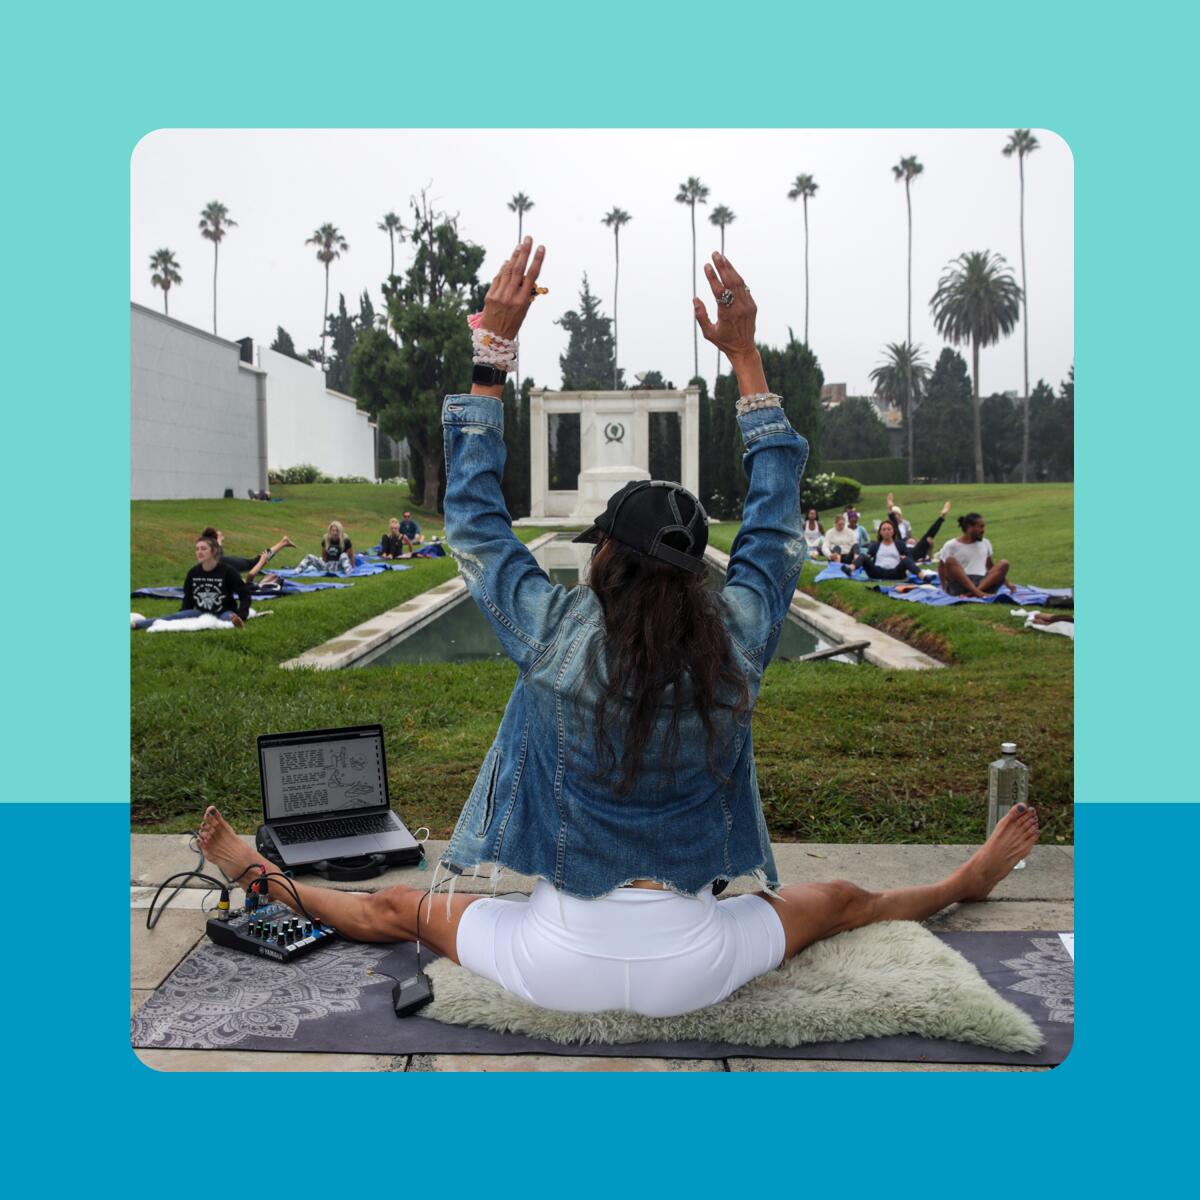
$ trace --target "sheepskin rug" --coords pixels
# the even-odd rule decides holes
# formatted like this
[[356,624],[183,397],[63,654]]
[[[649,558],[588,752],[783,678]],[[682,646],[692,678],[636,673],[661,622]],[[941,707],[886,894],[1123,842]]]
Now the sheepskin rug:
[[651,1018],[628,1012],[566,1013],[536,1007],[444,958],[428,967],[435,998],[422,1015],[444,1022],[574,1044],[615,1044],[657,1041],[715,1041],[750,1046],[790,1046],[898,1035],[911,1035],[962,1042],[1013,1052],[1034,1052],[1045,1039],[1032,1018],[994,991],[968,960],[916,922],[887,922],[844,933],[811,946],[778,969],[752,981],[718,1005],[676,1017]]

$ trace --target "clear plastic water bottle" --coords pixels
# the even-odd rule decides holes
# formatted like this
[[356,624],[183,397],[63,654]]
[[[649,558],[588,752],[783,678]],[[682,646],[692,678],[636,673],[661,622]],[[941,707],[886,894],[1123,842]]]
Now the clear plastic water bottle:
[[[1001,744],[1002,758],[989,763],[989,779],[986,836],[990,837],[997,823],[1013,805],[1027,803],[1029,774],[1027,766],[1016,758],[1017,748],[1016,743],[1006,742]],[[1023,860],[1013,869],[1023,869],[1027,863]]]

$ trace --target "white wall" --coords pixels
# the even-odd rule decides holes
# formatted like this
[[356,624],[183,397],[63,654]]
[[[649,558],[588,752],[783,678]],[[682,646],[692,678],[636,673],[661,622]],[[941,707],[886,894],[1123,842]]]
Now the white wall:
[[267,348],[258,349],[258,364],[266,373],[267,415],[267,453],[270,468],[282,469],[310,462],[329,476],[359,475],[371,480],[375,478],[374,429],[368,414],[357,409],[355,399],[325,387],[323,371]]
[[229,487],[238,498],[262,486],[257,403],[258,372],[239,363],[240,346],[133,303],[131,307],[131,497],[137,499],[220,498]]

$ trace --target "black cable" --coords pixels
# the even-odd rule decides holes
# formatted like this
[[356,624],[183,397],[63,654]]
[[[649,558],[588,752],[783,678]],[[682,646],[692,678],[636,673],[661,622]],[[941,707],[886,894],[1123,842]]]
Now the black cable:
[[147,913],[147,929],[154,929],[159,917],[166,906],[184,885],[180,884],[155,916],[155,907],[164,889],[177,879],[200,878],[222,892],[222,899],[228,901],[229,895],[229,885],[199,871],[187,871],[177,873],[171,876],[160,885],[153,898]]
[[[189,848],[198,854],[198,860],[194,870],[198,872],[203,870],[206,861],[203,849],[199,842],[199,833],[192,833]],[[180,883],[162,905],[151,924],[149,912],[147,928],[152,930],[156,925],[162,913],[176,897],[186,884]],[[153,908],[152,904],[151,913]]]

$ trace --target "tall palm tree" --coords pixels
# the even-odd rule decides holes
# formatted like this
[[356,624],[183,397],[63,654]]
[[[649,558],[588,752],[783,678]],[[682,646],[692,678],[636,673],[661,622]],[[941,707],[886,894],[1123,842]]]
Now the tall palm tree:
[[805,308],[804,341],[808,345],[809,315],[809,244],[807,207],[809,198],[815,195],[818,185],[812,176],[807,174],[800,174],[795,179],[787,197],[792,200],[801,199],[803,203],[805,238]]
[[875,394],[890,405],[901,407],[907,435],[908,475],[911,483],[914,457],[914,421],[915,409],[923,395],[931,370],[924,359],[921,347],[906,343],[890,343],[884,348],[885,362],[871,371],[870,376],[875,385]]
[[[509,210],[515,212],[518,217],[518,244],[523,240],[523,215],[534,206],[534,202],[524,192],[517,192],[508,203]],[[519,341],[517,345],[514,365],[517,391],[520,395],[521,383],[521,377],[519,361]]]
[[1022,294],[1003,257],[985,250],[963,253],[947,265],[930,302],[935,325],[939,333],[955,344],[970,342],[972,349],[974,428],[974,449],[976,482],[984,482],[982,450],[979,363],[979,348],[996,343],[1011,332],[1019,319]]
[[[733,223],[736,219],[736,214],[729,208],[722,204],[714,208],[710,215],[710,223],[720,228],[720,250],[723,256],[725,248],[725,230],[727,225]],[[718,349],[716,361],[716,375],[714,379],[714,388],[716,378],[720,373],[721,353]]]
[[348,244],[336,226],[326,223],[316,229],[304,244],[317,245],[316,257],[325,267],[325,288],[324,303],[321,327],[321,361],[323,368],[326,363],[325,346],[328,330],[329,268],[331,262],[349,250]]
[[156,251],[150,256],[150,265],[152,272],[152,285],[163,289],[164,301],[164,314],[169,315],[168,294],[171,287],[183,282],[173,250],[164,248]]
[[[898,163],[892,167],[894,181],[904,181],[907,213],[907,305],[906,345],[913,345],[912,322],[912,227],[911,182],[924,171],[923,164],[913,155],[901,157]],[[912,447],[913,443],[911,427],[908,432],[908,478],[910,483],[913,475]],[[908,391],[913,392],[913,383],[909,380]]]
[[[691,292],[693,296],[697,295],[696,276],[696,249],[695,208],[697,204],[706,204],[709,188],[703,184],[698,177],[688,177],[686,181],[680,184],[675,200],[679,203],[688,205],[691,213],[692,253]],[[694,365],[693,378],[698,376],[698,349],[697,324],[693,321],[692,326],[694,349]]]
[[217,201],[212,201],[201,211],[199,227],[203,237],[214,243],[213,298],[213,334],[217,334],[217,281],[219,245],[229,227],[236,227],[237,223],[229,215],[225,205]]
[[1027,129],[1016,129],[1012,134],[1001,152],[1009,158],[1015,153],[1018,158],[1020,185],[1020,222],[1021,280],[1023,316],[1022,322],[1024,344],[1023,439],[1021,478],[1023,483],[1027,481],[1030,452],[1028,342],[1028,323],[1024,207],[1024,158],[1039,148],[1039,140]]
[[615,262],[613,312],[613,340],[614,344],[613,367],[613,389],[617,390],[619,385],[618,362],[618,322],[619,248],[619,232],[621,227],[632,219],[630,214],[615,205],[602,219],[602,223],[614,231]]
[[390,261],[389,278],[395,275],[395,237],[402,236],[405,231],[400,218],[394,211],[388,211],[376,228],[388,234],[390,245]]

